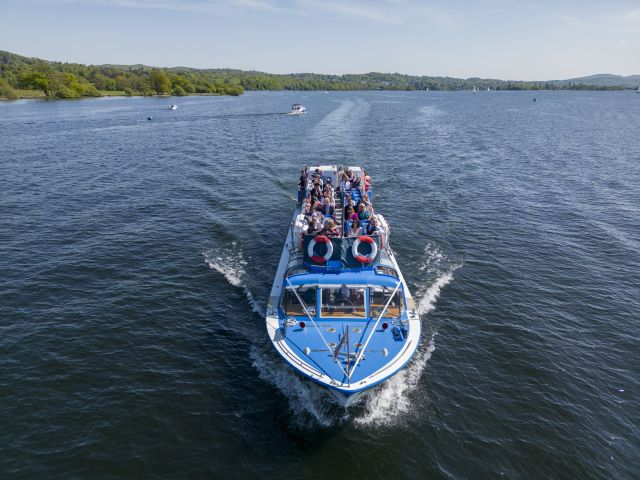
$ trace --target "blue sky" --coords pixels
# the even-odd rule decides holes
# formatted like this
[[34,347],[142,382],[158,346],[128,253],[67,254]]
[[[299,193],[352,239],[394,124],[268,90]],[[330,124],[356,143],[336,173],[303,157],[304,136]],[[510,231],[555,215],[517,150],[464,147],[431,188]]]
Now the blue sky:
[[108,63],[128,64],[141,63],[157,66],[225,67],[258,70],[276,73],[303,72],[330,73],[398,72],[407,74],[532,80],[561,79],[597,73],[640,74],[640,0],[584,1],[571,0],[511,1],[501,0],[447,1],[387,0],[54,0],[0,0],[0,49],[45,59],[97,64]]

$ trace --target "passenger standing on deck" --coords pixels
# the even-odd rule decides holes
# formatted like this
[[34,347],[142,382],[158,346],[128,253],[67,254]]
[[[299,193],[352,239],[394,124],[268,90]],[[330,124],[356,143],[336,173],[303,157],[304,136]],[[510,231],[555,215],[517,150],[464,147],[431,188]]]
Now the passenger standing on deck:
[[349,177],[346,172],[343,172],[341,178],[339,185],[341,190],[341,191],[345,192],[350,190],[350,184]]
[[362,195],[368,199],[370,199],[372,191],[371,190],[372,183],[371,182],[371,178],[366,171],[363,171],[364,175],[364,195]]
[[324,187],[324,193],[325,195],[328,194],[333,198],[334,194],[334,190],[332,185],[331,182],[331,178],[328,177],[326,180]]
[[298,204],[301,205],[305,195],[307,183],[307,176],[304,169],[303,169],[300,176],[298,186]]

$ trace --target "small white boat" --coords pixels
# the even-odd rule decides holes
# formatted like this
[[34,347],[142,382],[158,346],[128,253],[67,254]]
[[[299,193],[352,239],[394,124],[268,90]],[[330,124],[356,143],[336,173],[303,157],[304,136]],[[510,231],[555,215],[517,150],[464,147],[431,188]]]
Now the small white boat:
[[291,108],[291,111],[287,114],[292,115],[301,115],[306,113],[306,108],[301,104],[293,104]]
[[478,93],[478,88],[474,85],[473,89],[473,93]]
[[178,106],[174,104],[171,105],[167,108],[170,110],[177,110]]
[[640,86],[639,86],[636,91],[636,93],[639,93],[640,95]]

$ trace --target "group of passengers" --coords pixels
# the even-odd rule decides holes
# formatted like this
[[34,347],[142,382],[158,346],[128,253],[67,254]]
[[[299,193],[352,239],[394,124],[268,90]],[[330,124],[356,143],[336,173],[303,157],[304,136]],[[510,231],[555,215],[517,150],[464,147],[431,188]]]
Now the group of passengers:
[[[302,210],[308,223],[307,234],[320,234],[332,237],[338,237],[342,235],[341,226],[334,221],[336,210],[334,198],[336,192],[332,184],[331,177],[323,176],[321,171],[317,168],[310,176],[305,168],[301,173],[299,184],[299,191],[307,191],[306,197],[299,196],[302,204]],[[346,227],[344,237],[357,237],[361,235],[379,235],[383,233],[377,222],[369,196],[371,181],[370,177],[365,171],[362,179],[349,170],[341,170],[337,173],[340,180],[337,192],[344,193],[345,204],[343,214]],[[354,202],[351,194],[355,188],[360,191],[358,203]],[[363,229],[362,221],[366,221]]]
[[339,189],[346,192],[355,189],[359,190],[362,198],[363,197],[367,196],[371,189],[371,178],[366,171],[363,170],[363,174],[362,178],[358,176],[351,170],[341,170],[338,172],[339,182]]

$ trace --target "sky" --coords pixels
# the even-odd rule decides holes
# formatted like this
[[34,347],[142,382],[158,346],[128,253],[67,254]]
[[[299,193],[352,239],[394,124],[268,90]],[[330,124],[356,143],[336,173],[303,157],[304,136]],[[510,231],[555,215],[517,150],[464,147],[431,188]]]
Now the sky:
[[379,72],[437,76],[496,78],[506,80],[541,80],[564,79],[599,73],[640,74],[640,1],[542,0],[537,1],[499,0],[195,0],[0,0],[0,49],[27,56],[60,61],[94,64],[142,64],[154,66],[186,66],[198,68],[235,68],[276,73],[310,72],[333,74]]

